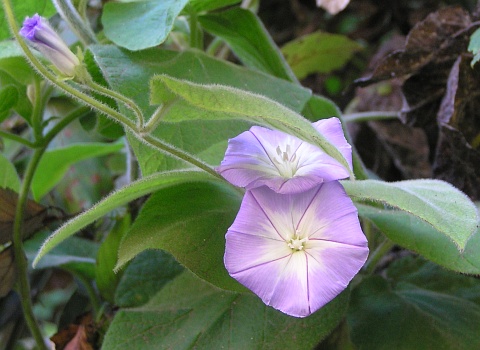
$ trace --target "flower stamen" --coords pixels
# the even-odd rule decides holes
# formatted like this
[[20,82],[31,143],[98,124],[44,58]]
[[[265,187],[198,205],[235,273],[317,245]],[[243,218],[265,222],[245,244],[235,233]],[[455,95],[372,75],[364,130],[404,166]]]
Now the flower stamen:
[[288,247],[292,249],[294,251],[300,251],[304,250],[305,246],[305,244],[308,240],[308,236],[301,238],[301,232],[297,230],[296,232],[287,242]]

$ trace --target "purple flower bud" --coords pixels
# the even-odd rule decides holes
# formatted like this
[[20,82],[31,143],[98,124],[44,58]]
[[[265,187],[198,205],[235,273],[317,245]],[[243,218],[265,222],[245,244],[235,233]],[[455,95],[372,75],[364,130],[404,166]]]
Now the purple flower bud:
[[33,47],[39,51],[63,74],[68,77],[72,77],[75,76],[76,67],[80,65],[80,62],[78,58],[68,47],[65,43],[53,29],[45,18],[44,18],[36,14],[30,18],[26,18],[19,33],[32,44]]
[[[342,179],[349,176],[348,170],[341,164],[318,147],[303,141],[298,138],[280,131],[254,126],[249,130],[228,141],[228,147],[224,159],[216,170],[229,182],[240,187],[244,187],[248,190],[265,185],[276,192],[285,194],[302,192],[318,185],[323,182]],[[329,118],[313,123],[314,128],[332,143],[343,155],[352,168],[352,151],[344,136],[341,124],[338,118]]]
[[226,268],[231,276],[250,289],[261,298],[263,302],[289,315],[297,317],[306,317],[328,303],[344,290],[366,261],[368,254],[368,244],[360,226],[356,208],[338,181],[331,181],[320,185],[302,193],[284,195],[276,193],[264,186],[246,192],[236,219],[226,234],[226,246],[224,260]]

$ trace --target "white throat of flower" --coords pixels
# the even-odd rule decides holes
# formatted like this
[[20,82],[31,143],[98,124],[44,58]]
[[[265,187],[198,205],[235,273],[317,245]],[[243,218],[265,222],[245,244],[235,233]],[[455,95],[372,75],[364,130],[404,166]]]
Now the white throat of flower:
[[306,244],[308,241],[308,236],[303,236],[300,231],[296,230],[295,234],[286,241],[289,248],[291,248],[293,252],[297,251],[301,251],[305,249]]
[[273,158],[273,161],[281,176],[285,178],[293,178],[295,174],[298,169],[298,163],[297,156],[295,152],[292,153],[291,148],[289,144],[287,144],[284,151],[280,148],[280,144],[276,149],[276,152],[278,156]]

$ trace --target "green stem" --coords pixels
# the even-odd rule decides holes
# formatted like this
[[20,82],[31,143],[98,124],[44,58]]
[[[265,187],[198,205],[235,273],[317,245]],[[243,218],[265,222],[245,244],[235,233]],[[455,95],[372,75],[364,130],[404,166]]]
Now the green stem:
[[369,257],[366,263],[365,264],[364,268],[367,273],[368,274],[372,274],[375,270],[377,266],[377,264],[385,254],[387,254],[394,247],[395,243],[390,240],[386,238],[385,239],[375,250]]
[[79,0],[78,5],[78,12],[84,23],[88,21],[87,12],[87,8],[89,0]]
[[85,115],[91,111],[89,107],[85,106],[81,106],[60,120],[44,137],[39,143],[39,146],[44,145],[48,145],[55,136],[74,120],[81,117]]
[[80,40],[85,47],[91,44],[98,43],[95,35],[88,24],[88,22],[84,21],[73,5],[70,0],[52,0],[55,7],[60,15],[65,21]]
[[136,131],[136,125],[131,120],[112,108],[96,100],[90,96],[80,91],[63,81],[57,79],[57,77],[46,68],[33,54],[22,38],[18,33],[18,30],[12,10],[10,0],[3,0],[6,17],[13,35],[19,44],[25,54],[25,55],[35,69],[47,80],[55,86],[60,88],[69,95],[83,103],[86,103],[99,112],[108,116],[118,122],[122,123],[129,128]]
[[141,130],[141,134],[148,134],[152,132],[170,109],[178,100],[178,98],[174,98],[174,99],[164,104],[160,105],[152,115],[148,121],[143,128],[139,129]]
[[89,280],[83,276],[79,274],[75,274],[75,278],[79,280],[84,286],[89,297],[92,306],[94,319],[99,312],[101,308],[101,304],[97,294]]
[[137,119],[138,128],[142,128],[144,124],[144,117],[142,112],[138,106],[134,101],[123,95],[113,90],[111,90],[97,83],[92,80],[86,83],[90,88],[105,96],[110,97],[119,101],[125,105],[129,109],[134,113]]
[[211,56],[215,56],[216,52],[224,45],[225,45],[224,41],[220,38],[219,37],[215,37],[209,45],[206,50],[206,54],[207,54]]
[[34,148],[36,147],[35,144],[25,139],[20,136],[1,130],[0,131],[0,137],[6,138],[20,143],[30,148]]
[[189,13],[190,36],[190,47],[192,48],[196,48],[202,50],[203,50],[203,33],[198,22],[198,20],[197,15],[195,11],[191,10]]
[[35,139],[40,139],[42,136],[43,126],[42,128],[43,109],[41,87],[41,80],[38,76],[34,76],[34,94],[32,104],[33,102],[33,109],[31,117],[32,128],[33,128]]
[[343,119],[346,123],[357,122],[364,122],[368,121],[398,119],[399,117],[399,112],[383,111],[374,111],[372,112],[363,112],[348,114],[343,115]]
[[218,174],[215,170],[206,163],[201,160],[190,155],[177,148],[162,141],[152,136],[147,134],[142,136],[135,134],[136,137],[141,141],[145,142],[161,151],[174,156],[199,168],[203,170],[217,178],[224,180],[222,176]]
[[41,331],[33,313],[30,291],[30,286],[28,276],[28,263],[24,252],[23,243],[23,225],[24,215],[28,194],[35,170],[47,146],[43,147],[35,150],[28,164],[23,182],[20,189],[18,201],[16,207],[13,235],[13,245],[17,274],[18,292],[19,292],[25,320],[39,349],[47,349]]

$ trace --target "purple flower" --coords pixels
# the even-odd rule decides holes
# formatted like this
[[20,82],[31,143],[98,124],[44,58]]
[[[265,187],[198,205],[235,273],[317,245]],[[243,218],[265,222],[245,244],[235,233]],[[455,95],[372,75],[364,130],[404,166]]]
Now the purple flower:
[[344,290],[363,265],[368,255],[367,241],[361,229],[355,207],[338,180],[321,184],[303,193],[284,195],[276,193],[265,187],[257,188],[246,192],[236,219],[226,234],[225,266],[231,276],[250,289],[261,298],[263,302],[291,316],[302,317],[308,316],[329,302]]
[[[240,187],[244,187],[248,190],[265,185],[269,187],[274,191],[282,194],[297,193],[310,189],[323,182],[347,178],[350,174],[339,162],[327,154],[320,148],[280,131],[254,126],[249,130],[229,140],[227,149],[224,159],[215,170],[231,183]],[[339,118],[332,118],[319,121],[313,124],[313,127],[339,149],[352,168],[352,157],[351,146],[346,142]]]
[[65,43],[52,28],[46,19],[36,14],[31,18],[27,17],[24,22],[22,27],[19,33],[32,44],[32,46],[43,54],[61,73],[67,77],[74,77],[76,69],[80,64],[78,57],[72,53],[72,52]]

